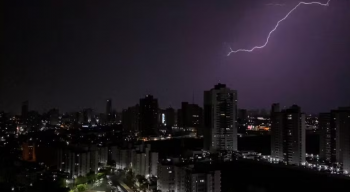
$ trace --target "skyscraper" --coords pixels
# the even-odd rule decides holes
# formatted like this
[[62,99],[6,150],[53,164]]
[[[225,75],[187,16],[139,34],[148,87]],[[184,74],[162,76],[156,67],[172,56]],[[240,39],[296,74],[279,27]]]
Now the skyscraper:
[[166,109],[165,110],[165,125],[169,128],[171,129],[175,124],[176,123],[175,120],[176,114],[174,109],[170,107]]
[[320,143],[320,158],[328,161],[334,163],[339,162],[343,167],[343,171],[348,172],[350,171],[350,107],[344,107],[336,110],[333,110],[329,113],[321,113],[319,116]]
[[346,108],[339,108],[336,112],[336,114],[333,120],[335,121],[336,129],[336,157],[338,162],[342,165],[343,165],[343,171],[347,173],[350,171],[350,107]]
[[320,113],[319,116],[319,122],[318,127],[320,134],[320,158],[329,162],[336,162],[336,127],[335,123],[334,118],[335,113],[330,113]]
[[204,135],[204,146],[206,150],[214,151],[221,150],[237,150],[237,91],[227,88],[225,84],[217,84],[213,89],[204,92],[204,118],[205,122]]
[[178,127],[180,127],[184,129],[185,130],[190,131],[192,130],[197,133],[201,132],[202,128],[203,110],[201,107],[196,104],[190,104],[187,102],[182,102],[181,109],[178,110]]
[[300,107],[295,105],[287,109],[280,111],[279,104],[273,104],[271,114],[271,151],[271,157],[276,158],[288,164],[298,165],[305,162],[305,114],[301,113]]
[[271,116],[270,114],[271,120],[271,156],[280,160],[283,160],[283,131],[282,116],[280,113],[280,104],[276,103],[273,103],[271,109]]
[[124,109],[122,112],[122,122],[123,130],[125,131],[134,132],[138,132],[139,130],[139,105],[136,105],[132,107],[127,108],[129,109]]
[[159,111],[158,104],[158,100],[156,99],[151,95],[146,95],[145,98],[140,99],[139,112],[139,125],[140,133],[142,137],[154,136],[157,135],[159,122],[158,121],[158,109]]
[[248,124],[248,114],[246,109],[240,109],[238,110],[237,121],[238,122],[237,124],[238,126],[237,125],[238,132],[242,133],[246,132]]

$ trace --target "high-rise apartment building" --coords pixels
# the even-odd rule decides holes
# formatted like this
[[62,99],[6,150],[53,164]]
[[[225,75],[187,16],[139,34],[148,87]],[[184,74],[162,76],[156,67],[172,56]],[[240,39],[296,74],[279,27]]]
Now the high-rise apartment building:
[[330,113],[320,113],[318,118],[319,122],[318,126],[320,134],[320,158],[329,162],[336,162],[336,127],[334,119],[334,115],[335,115],[334,111]]
[[204,131],[204,146],[206,150],[214,151],[223,150],[237,150],[237,91],[229,89],[225,84],[219,84],[210,90],[204,92],[204,120],[205,124]]
[[280,108],[280,104],[276,103],[275,103],[273,104],[272,104],[270,117],[271,119],[271,155],[273,158],[277,158],[279,160],[283,160],[284,156],[283,153],[283,117],[280,112],[281,112]]
[[22,148],[23,149],[22,154],[22,158],[24,161],[35,162],[36,162],[36,151],[35,144],[31,143],[23,143]]
[[60,121],[60,117],[59,110],[57,109],[53,109],[49,110],[47,114],[48,118],[49,124],[52,125],[56,126],[59,125]]
[[162,191],[163,192],[174,192],[175,190],[175,178],[174,165],[173,165],[170,163],[160,163],[158,164],[157,175],[158,176],[157,183],[157,189]]
[[279,104],[273,104],[271,112],[271,157],[275,158],[288,164],[300,165],[301,163],[305,162],[305,114],[301,113],[300,107],[295,105],[287,109],[280,111]]
[[189,191],[194,192],[220,192],[221,190],[221,172],[218,170],[198,170],[194,168],[195,167],[191,165],[189,166],[175,166],[174,169],[175,175],[175,179],[174,190],[177,192],[185,192]]
[[159,111],[158,104],[158,100],[151,95],[146,95],[145,98],[140,99],[139,112],[139,123],[140,135],[143,137],[153,136],[157,135],[159,123],[158,120],[158,109]]
[[346,108],[340,108],[338,109],[334,118],[335,123],[337,132],[336,133],[337,142],[336,145],[336,149],[337,153],[336,154],[338,162],[342,165],[343,169],[344,172],[348,173],[350,170],[350,107]]
[[203,109],[199,106],[196,104],[191,104],[187,102],[182,102],[181,107],[182,108],[178,110],[178,127],[179,127],[187,131],[192,131],[197,133],[201,133],[202,129],[203,119]]
[[139,130],[139,105],[135,105],[135,106],[129,108],[122,111],[122,126],[124,131],[131,132],[138,132]]
[[97,167],[97,165],[93,165],[91,164],[90,153],[89,151],[77,151],[66,149],[59,149],[58,152],[58,167],[60,171],[63,171],[69,173],[69,176],[72,177],[84,176],[91,171],[93,171],[92,167]]
[[350,171],[350,107],[344,107],[333,110],[329,113],[321,113],[319,116],[320,143],[320,158],[328,161],[334,163],[340,163],[343,167],[343,171],[348,172]]
[[176,113],[174,108],[168,107],[170,108],[165,109],[164,116],[165,116],[164,118],[165,126],[169,128],[169,129],[173,127],[176,123]]

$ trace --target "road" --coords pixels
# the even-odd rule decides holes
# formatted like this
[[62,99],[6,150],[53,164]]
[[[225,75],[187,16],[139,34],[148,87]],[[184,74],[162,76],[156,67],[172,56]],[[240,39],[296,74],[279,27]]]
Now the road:
[[123,182],[122,182],[120,178],[121,177],[117,172],[116,175],[111,175],[109,176],[109,180],[111,183],[112,189],[113,187],[113,192],[134,192],[134,190],[133,190]]

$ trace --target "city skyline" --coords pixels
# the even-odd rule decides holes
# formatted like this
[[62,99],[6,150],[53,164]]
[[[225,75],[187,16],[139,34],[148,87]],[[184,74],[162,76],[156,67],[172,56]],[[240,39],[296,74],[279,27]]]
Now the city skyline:
[[350,188],[350,15],[350,0],[172,0],[114,1],[61,0],[57,1],[5,1],[2,43],[4,48],[0,66],[0,191],[25,192],[201,192],[263,191],[270,192],[310,190],[333,192]]
[[163,2],[154,0],[146,3],[132,2],[119,3],[113,2],[91,4],[87,2],[80,5],[74,2],[63,1],[57,4],[25,2],[22,7],[10,1],[5,13],[9,21],[5,23],[5,55],[0,72],[0,110],[19,112],[20,107],[19,103],[28,100],[33,109],[41,111],[55,107],[65,111],[75,111],[87,106],[104,112],[104,99],[111,98],[114,102],[113,106],[120,110],[135,104],[138,99],[147,94],[151,94],[158,98],[160,107],[173,106],[177,109],[182,101],[192,101],[193,95],[196,104],[203,104],[202,91],[219,82],[226,84],[240,93],[239,108],[269,108],[271,103],[279,102],[288,106],[298,103],[307,113],[315,113],[350,104],[349,75],[350,59],[347,51],[350,45],[350,26],[349,1],[343,0],[333,1],[332,6],[324,7],[304,6],[294,12],[292,17],[282,24],[273,36],[268,47],[253,53],[226,56],[230,46],[234,49],[254,45],[259,42],[263,42],[269,29],[299,2],[290,0],[283,6],[266,6],[272,1],[224,1],[215,3],[207,1],[191,1]]

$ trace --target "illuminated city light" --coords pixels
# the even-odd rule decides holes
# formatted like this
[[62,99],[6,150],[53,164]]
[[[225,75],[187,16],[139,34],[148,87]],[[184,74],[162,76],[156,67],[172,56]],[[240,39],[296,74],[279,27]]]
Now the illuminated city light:
[[227,56],[229,56],[233,53],[244,52],[252,52],[256,49],[261,49],[265,47],[269,42],[269,40],[272,34],[276,31],[280,24],[282,22],[288,18],[299,6],[304,5],[314,5],[329,6],[329,4],[331,0],[328,0],[327,3],[315,2],[299,2],[292,10],[288,12],[286,16],[277,22],[276,26],[270,31],[267,37],[266,41],[263,45],[259,46],[256,46],[251,49],[243,49],[233,50],[230,46],[230,51]]

